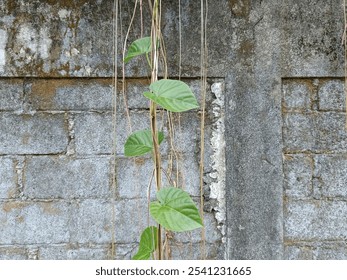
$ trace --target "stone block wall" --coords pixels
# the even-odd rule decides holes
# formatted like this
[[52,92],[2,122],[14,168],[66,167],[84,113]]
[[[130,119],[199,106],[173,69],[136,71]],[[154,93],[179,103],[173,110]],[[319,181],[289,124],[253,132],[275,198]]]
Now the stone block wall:
[[[134,159],[123,157],[123,146],[130,130],[121,93],[117,93],[117,118],[113,120],[112,105],[114,91],[112,79],[66,79],[16,78],[18,79],[0,79],[0,128],[2,132],[0,138],[0,218],[2,229],[0,235],[0,259],[106,259],[111,257],[111,243],[113,239],[116,243],[116,257],[120,259],[129,258],[136,253],[140,234],[147,224],[148,203],[147,194],[152,171],[152,159],[147,156]],[[189,192],[198,203],[200,195],[198,158],[200,135],[200,118],[198,110],[182,114],[174,120],[177,159],[169,160],[173,155],[169,153],[168,121],[167,115],[159,112],[161,124],[166,135],[166,140],[162,147],[165,168],[171,161],[174,166],[174,175],[178,171],[177,183]],[[128,106],[133,130],[149,128],[147,101],[142,95],[148,85],[147,80],[130,80],[126,80],[129,100]],[[191,233],[173,235],[170,239],[172,249],[171,258],[201,258],[201,232],[197,230]],[[222,236],[212,210],[217,206],[212,204],[205,214],[207,258],[214,258],[223,255]],[[206,130],[207,143],[206,149],[210,157],[214,152],[210,142],[215,121],[212,109],[217,110],[214,104],[216,97],[209,88],[207,99],[209,108]],[[117,187],[114,195],[112,189],[112,169],[113,121],[117,124],[116,133],[116,167]],[[206,160],[206,179],[210,185],[214,180],[208,175],[214,172],[211,160],[207,155]],[[198,80],[186,80],[197,95],[200,83]],[[210,85],[223,85],[223,80],[211,80]],[[150,198],[154,198],[153,185]],[[210,205],[213,199],[205,202]],[[165,185],[170,184],[166,178]]]
[[[345,120],[344,68],[345,52],[341,43],[344,30],[342,1],[300,0],[227,0],[209,1],[206,28],[208,51],[208,85],[205,139],[204,202],[208,258],[251,259],[346,259],[346,176],[347,158]],[[0,257],[11,259],[89,259],[110,258],[113,232],[116,242],[116,258],[129,258],[134,254],[141,230],[147,225],[147,192],[154,195],[147,187],[152,169],[149,156],[134,160],[124,157],[122,147],[129,131],[148,127],[148,105],[141,93],[147,89],[149,73],[144,60],[131,61],[122,73],[122,63],[117,64],[118,92],[115,119],[112,110],[113,99],[114,55],[113,50],[117,50],[118,63],[122,58],[123,43],[135,1],[119,1],[118,45],[113,48],[113,0],[97,0],[56,1],[48,0],[0,0],[0,204],[0,219],[3,229],[0,233]],[[188,82],[200,101],[200,1],[181,1],[181,11],[177,1],[162,1],[163,24],[170,78],[180,77]],[[174,116],[176,153],[170,153],[170,141],[165,141],[161,147],[166,166],[172,161],[174,178],[199,202],[199,126],[201,111],[193,111]],[[172,258],[200,258],[200,232],[172,236]],[[138,8],[127,44],[140,37],[142,23]],[[116,164],[117,189],[113,195],[112,182],[113,161],[112,150],[116,138]],[[158,113],[165,135],[170,135],[167,115]],[[124,85],[127,96],[127,103],[120,92]],[[143,7],[144,16],[150,14],[146,3]],[[143,28],[144,35],[149,35],[149,29]],[[116,120],[116,134],[111,134]],[[124,111],[125,103],[129,109],[128,114]]]
[[347,237],[347,229],[345,219],[347,212],[346,196],[347,176],[347,133],[344,129],[345,123],[345,103],[344,80],[337,78],[316,78],[312,79],[283,79],[283,99],[282,103],[283,117],[283,143],[284,197],[284,235],[285,257],[289,259],[347,259],[347,247],[345,241]]

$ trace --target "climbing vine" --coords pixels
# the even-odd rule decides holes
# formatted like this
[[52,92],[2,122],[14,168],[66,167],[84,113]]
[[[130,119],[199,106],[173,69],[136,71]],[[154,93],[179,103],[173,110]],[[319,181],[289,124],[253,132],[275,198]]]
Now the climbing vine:
[[[126,56],[122,56],[124,64],[140,56],[145,56],[149,68],[151,72],[151,82],[147,92],[142,93],[149,101],[149,128],[147,129],[133,132],[127,139],[124,146],[124,154],[128,157],[136,157],[151,153],[153,161],[157,200],[150,203],[149,207],[149,211],[152,217],[156,222],[158,226],[150,226],[144,229],[141,235],[139,246],[137,253],[132,259],[149,259],[151,258],[160,260],[164,258],[164,243],[162,239],[163,231],[183,232],[203,227],[203,222],[198,209],[189,194],[176,186],[162,186],[162,171],[161,156],[159,146],[165,139],[164,132],[158,129],[157,120],[157,109],[165,110],[170,113],[180,113],[199,108],[196,98],[187,84],[179,80],[168,79],[166,74],[160,80],[158,73],[160,67],[166,69],[166,64],[165,53],[160,21],[161,17],[161,0],[153,0],[151,3],[151,36],[140,38],[131,43],[127,51]],[[160,61],[164,61],[163,65],[160,65]]]

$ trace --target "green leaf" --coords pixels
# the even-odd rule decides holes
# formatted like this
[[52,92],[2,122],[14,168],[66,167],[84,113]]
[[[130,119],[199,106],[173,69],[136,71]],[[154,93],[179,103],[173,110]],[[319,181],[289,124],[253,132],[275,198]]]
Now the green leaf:
[[145,37],[134,41],[130,46],[128,50],[128,52],[125,58],[124,59],[125,64],[133,58],[140,55],[148,53],[151,51],[151,38],[149,37]]
[[198,108],[199,106],[195,97],[188,85],[181,81],[167,79],[163,79],[158,81],[151,84],[150,87],[151,92],[145,92],[144,96],[148,98],[162,107],[169,111],[175,112],[179,112],[188,111],[188,110]]
[[138,253],[131,259],[136,260],[146,260],[150,259],[151,253],[152,253],[156,250],[157,246],[158,236],[158,231],[157,227],[153,226],[150,226],[145,229],[141,235]]
[[157,192],[157,197],[158,201],[152,202],[150,205],[150,213],[155,220],[166,229],[179,232],[191,230],[202,227],[203,225],[197,208],[189,195],[189,194],[178,188],[168,187],[169,188],[164,188]]
[[[153,145],[152,134],[150,130],[142,130],[134,133],[129,136],[124,146],[124,152],[125,156],[131,157],[132,156],[137,156],[145,154],[153,150]],[[158,132],[158,141],[159,145],[163,140],[164,136],[163,132]]]

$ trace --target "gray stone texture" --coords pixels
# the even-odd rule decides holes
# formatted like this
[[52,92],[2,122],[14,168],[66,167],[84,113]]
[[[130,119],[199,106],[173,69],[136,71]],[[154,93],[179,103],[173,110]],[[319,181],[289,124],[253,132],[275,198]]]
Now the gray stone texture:
[[298,244],[286,246],[286,251],[285,249],[287,259],[298,260],[308,260],[312,259],[317,260],[344,260],[347,258],[346,249],[346,242],[302,242]]
[[28,94],[28,99],[33,110],[46,110],[65,111],[69,110],[76,111],[111,110],[112,106],[112,100],[113,92],[112,81],[109,79],[101,79],[93,80],[93,79],[85,81],[81,79],[74,80],[72,79],[51,79],[49,80],[35,79],[28,82],[28,86],[30,89]]
[[338,240],[340,241],[346,239],[347,235],[347,226],[345,222],[347,211],[347,206],[345,201],[288,201],[285,208],[284,236],[285,240],[291,241],[304,240]]
[[322,197],[329,198],[340,198],[344,199],[347,198],[347,187],[346,189],[347,181],[347,172],[346,174],[347,166],[347,155],[318,155],[314,157],[314,172],[313,176],[317,179],[314,182],[314,188],[320,190]]
[[313,190],[312,182],[313,170],[313,162],[312,158],[306,155],[285,155],[283,163],[284,181],[284,187],[285,195],[292,198],[303,199],[311,197]]
[[75,201],[71,203],[70,232],[70,242],[75,243],[83,243],[98,244],[107,243],[111,241],[112,231],[112,208],[110,202],[103,200],[91,199],[87,199],[82,201]]
[[312,105],[311,101],[314,93],[312,84],[308,81],[303,82],[302,80],[298,80],[294,79],[294,80],[289,79],[283,81],[283,109],[290,110],[310,110]]
[[79,158],[72,158],[64,156],[51,157],[47,156],[38,156],[36,157],[28,157],[26,161],[24,175],[24,186],[23,195],[29,198],[46,199],[60,198],[64,199],[79,198],[99,198],[106,197],[111,194],[110,189],[111,176],[110,157]]
[[0,247],[0,260],[24,260],[28,259],[27,249],[13,246],[7,246],[5,247]]
[[335,151],[338,152],[347,152],[347,133],[344,128],[345,124],[345,113],[325,112],[315,112],[313,113],[304,114],[298,113],[289,113],[284,115],[283,132],[283,139],[285,152],[306,152],[322,153]]
[[66,150],[68,142],[68,132],[64,114],[52,114],[46,113],[26,114],[22,115],[10,113],[0,113],[0,131],[2,132],[0,135],[0,154],[53,154],[64,153]]
[[111,154],[113,142],[112,137],[112,133],[113,129],[112,124],[112,116],[110,112],[106,113],[95,113],[87,112],[89,113],[77,114],[74,116],[75,132],[75,136],[76,150],[77,154],[81,155],[104,154]]
[[[135,130],[149,128],[148,101],[141,95],[148,88],[150,72],[145,59],[140,56],[127,64],[122,72],[122,58],[123,42],[136,0],[121,2],[118,26],[118,45],[113,50],[113,2],[106,0],[91,1],[1,0],[0,8],[0,259],[103,259],[111,257],[112,232],[115,236],[116,259],[128,259],[135,254],[141,232],[149,224],[146,193],[151,171],[151,160],[149,155],[136,160],[124,158],[123,146],[128,135]],[[207,89],[206,146],[204,181],[205,208],[212,213],[205,213],[207,258],[250,259],[346,259],[346,171],[347,139],[345,127],[344,50],[341,43],[344,25],[341,3],[332,1],[222,0],[218,2],[209,0],[206,35],[208,48],[208,86],[217,81],[225,83],[225,106],[219,116],[213,112],[215,95]],[[181,1],[181,12],[176,1],[163,1],[162,21],[170,78],[181,78],[188,83],[200,101],[201,54],[200,49],[200,1]],[[158,112],[160,123],[167,137],[161,147],[166,163],[173,161],[172,179],[199,200],[200,112],[194,111],[174,117],[174,130],[170,132],[167,115]],[[218,225],[212,210],[215,202],[209,197],[210,175],[214,173],[210,158],[216,152],[210,142],[219,117],[225,117],[226,177],[226,221]],[[170,237],[173,259],[201,259],[200,231]],[[126,46],[139,37],[142,27],[138,8]],[[114,62],[117,53],[117,113],[115,121],[112,117]],[[111,156],[114,139],[116,143],[117,188],[113,194],[111,187],[113,173]],[[176,154],[170,150],[170,133],[174,134]],[[149,6],[144,2],[144,23],[148,22]],[[149,27],[144,27],[144,35],[150,34]],[[118,126],[113,135],[113,120]],[[216,227],[225,229],[224,236]],[[129,108],[130,122],[125,107]],[[116,218],[112,223],[113,210]]]
[[4,111],[8,110],[12,111],[21,109],[22,100],[23,94],[23,81],[20,79],[5,79],[7,80],[2,80],[0,83],[0,111]]
[[323,80],[322,84],[319,89],[318,96],[319,94],[319,108],[320,110],[339,111],[344,111],[346,107],[346,99],[344,89],[344,81],[341,79],[326,79],[328,80]]
[[39,244],[64,243],[68,242],[70,237],[69,226],[70,212],[68,204],[65,202],[36,202],[14,201],[1,202],[0,220],[2,229],[0,233],[0,245],[31,244]]
[[1,177],[0,184],[0,199],[6,199],[15,197],[17,193],[16,179],[15,164],[14,160],[9,158],[0,157],[0,179]]
[[42,246],[39,250],[39,259],[42,260],[102,260],[109,258],[108,252],[110,250],[106,247],[95,247],[75,245],[55,245],[57,246],[46,247]]

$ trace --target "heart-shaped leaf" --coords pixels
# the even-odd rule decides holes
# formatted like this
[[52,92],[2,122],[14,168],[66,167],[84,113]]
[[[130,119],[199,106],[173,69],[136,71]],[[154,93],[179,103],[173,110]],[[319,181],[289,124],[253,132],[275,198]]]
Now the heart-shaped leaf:
[[143,37],[145,38],[138,39],[133,42],[130,46],[128,50],[128,52],[125,58],[124,59],[125,64],[133,58],[140,55],[148,53],[151,51],[151,38],[149,37]]
[[[124,146],[124,152],[125,156],[131,157],[132,156],[139,156],[145,154],[153,150],[153,145],[152,134],[150,130],[142,130],[134,133],[129,136]],[[159,145],[163,140],[164,136],[163,132],[159,132],[157,133],[158,137],[158,141]]]
[[180,112],[187,111],[191,109],[195,109],[199,107],[199,106],[195,97],[188,85],[181,81],[167,79],[163,79],[158,81],[151,84],[150,87],[151,92],[145,92],[144,96],[148,98],[162,107],[169,111],[174,112]]
[[151,254],[156,250],[157,246],[158,235],[158,231],[157,227],[153,226],[150,226],[145,229],[141,235],[138,253],[131,259],[136,260],[146,260],[150,259]]
[[169,188],[164,188],[157,192],[157,197],[158,201],[152,202],[150,205],[150,213],[155,220],[166,229],[179,232],[192,230],[203,226],[198,210],[188,193],[178,188],[168,187]]

